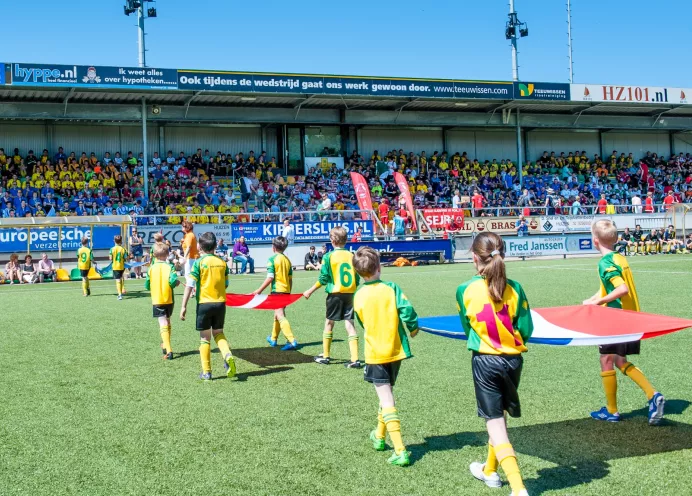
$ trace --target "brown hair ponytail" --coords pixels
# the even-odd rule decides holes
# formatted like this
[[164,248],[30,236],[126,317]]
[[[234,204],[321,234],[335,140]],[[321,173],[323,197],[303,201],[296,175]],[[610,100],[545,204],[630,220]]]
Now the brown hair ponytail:
[[480,275],[485,277],[488,288],[489,295],[492,301],[501,303],[507,282],[506,272],[504,260],[505,252],[504,242],[500,236],[491,232],[483,232],[474,239],[471,249],[478,259],[477,267]]

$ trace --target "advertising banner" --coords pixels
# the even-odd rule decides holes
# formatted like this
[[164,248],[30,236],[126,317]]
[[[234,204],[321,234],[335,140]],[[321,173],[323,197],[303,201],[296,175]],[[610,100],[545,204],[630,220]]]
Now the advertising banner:
[[518,100],[541,100],[566,101],[570,101],[570,85],[565,83],[538,83],[514,82],[514,98]]
[[[291,224],[295,230],[295,242],[321,242],[329,240],[329,232],[333,227],[341,226],[345,228],[350,235],[356,231],[358,227],[362,227],[363,239],[371,239],[373,235],[373,221],[323,221],[321,222],[295,222]],[[220,225],[215,225],[216,229],[230,228],[230,234],[222,237],[227,240],[235,240],[244,235],[248,243],[270,243],[274,237],[278,236],[282,233],[283,223],[255,223]],[[204,231],[211,230],[212,225],[203,225],[199,227]],[[199,226],[195,224],[195,232]]]
[[5,64],[1,63],[0,64],[0,85],[5,85],[6,83],[6,68]]
[[676,88],[645,86],[628,86],[585,84],[570,84],[571,101],[598,102],[655,103],[687,104],[690,97],[692,97],[692,88]]
[[585,236],[570,235],[566,236],[540,236],[506,237],[504,238],[506,250],[505,255],[508,257],[538,257],[542,256],[596,253],[590,236]]
[[356,172],[351,172],[350,175],[354,188],[358,203],[359,208],[363,210],[362,215],[362,220],[368,220],[369,216],[368,212],[373,210],[371,195],[367,182],[363,176]]
[[540,216],[539,224],[540,226],[540,232],[568,233],[577,232],[591,232],[591,227],[595,219],[595,215],[570,216],[572,215],[555,215],[553,216]]
[[433,229],[437,229],[444,230],[446,226],[453,221],[455,224],[461,226],[464,222],[464,209],[444,208],[423,209],[423,216],[427,224]]
[[[161,232],[163,235],[165,240],[169,240],[174,248],[181,243],[184,236],[180,224],[161,224],[159,225],[138,225],[137,228],[138,232],[143,238],[143,242],[146,247],[154,244],[154,234]],[[200,232],[196,223],[194,229],[195,234],[197,235],[210,230],[208,225],[201,225],[207,228]]]
[[177,71],[172,69],[89,66],[77,66],[13,63],[11,67],[12,85],[17,86],[63,87],[118,88],[163,89],[177,89]]
[[[498,234],[516,234],[516,223],[519,218],[517,215],[516,217],[464,217],[463,229],[458,230],[458,234],[470,234],[483,232],[485,231],[494,232]],[[529,233],[539,232],[539,217],[525,217],[526,221],[528,225]]]
[[[19,253],[21,259],[27,251],[28,243],[30,238],[30,252],[53,251],[59,251],[59,242],[63,251],[77,251],[80,246],[82,237],[91,237],[90,227],[63,227],[61,237],[58,226],[48,228],[32,228],[4,229],[0,230],[0,253]],[[122,233],[119,226],[94,226],[93,231],[93,250],[108,249],[113,246],[113,237]]]
[[453,80],[376,78],[370,77],[286,74],[250,73],[178,70],[178,88],[182,90],[202,90],[271,93],[354,95],[479,99],[512,99],[514,94],[512,82],[457,81]]
[[406,208],[414,230],[417,228],[416,218],[411,195],[407,179],[404,175],[398,172],[394,172],[394,178],[397,185],[401,194],[405,200]]
[[[452,260],[453,256],[451,240],[405,240],[383,241],[370,241],[355,243],[347,243],[346,248],[355,253],[360,246],[368,246],[384,253],[399,252],[403,253],[408,252],[416,252],[425,253],[435,251],[443,251],[445,260]],[[334,249],[329,242],[327,245],[328,249]]]

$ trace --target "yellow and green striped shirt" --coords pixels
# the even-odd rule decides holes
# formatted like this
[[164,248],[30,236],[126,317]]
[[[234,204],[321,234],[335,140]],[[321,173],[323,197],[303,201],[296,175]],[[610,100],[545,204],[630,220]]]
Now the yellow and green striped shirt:
[[634,281],[630,267],[625,257],[615,252],[611,252],[603,256],[599,262],[598,267],[598,271],[601,284],[600,289],[600,296],[603,297],[610,293],[616,288],[626,283],[629,293],[619,299],[613,300],[605,305],[609,307],[635,311],[640,311],[639,301]]

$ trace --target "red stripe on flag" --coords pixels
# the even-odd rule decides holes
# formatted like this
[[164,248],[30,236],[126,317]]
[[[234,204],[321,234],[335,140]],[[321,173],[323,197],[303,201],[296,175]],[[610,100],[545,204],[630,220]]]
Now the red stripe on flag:
[[667,333],[692,327],[692,320],[640,312],[631,311],[591,305],[575,306],[533,309],[549,322],[562,328],[590,335],[607,337],[637,333],[645,333],[644,339]]
[[[286,307],[298,301],[303,295],[301,294],[272,294],[267,296],[265,300],[250,309],[261,310],[274,310]],[[226,305],[230,307],[241,307],[251,301],[256,295],[230,294],[226,294]]]

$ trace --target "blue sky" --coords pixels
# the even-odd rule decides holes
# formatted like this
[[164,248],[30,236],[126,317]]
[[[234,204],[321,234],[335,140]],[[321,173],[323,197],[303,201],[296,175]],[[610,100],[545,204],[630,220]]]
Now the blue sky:
[[[506,0],[461,1],[361,0],[338,1],[312,0],[287,1],[275,0],[161,0],[155,3],[160,17],[147,21],[147,62],[150,67],[280,72],[294,72],[494,80],[512,80],[510,46],[503,33],[509,5]],[[689,0],[645,1],[573,0],[574,82],[692,87],[692,68],[688,62],[690,47]],[[15,2],[5,8],[5,33],[0,49],[0,61],[118,66],[137,66],[136,17],[123,15],[124,0],[34,0]],[[566,0],[515,0],[520,19],[529,24],[530,36],[520,40],[520,79],[527,81],[568,81]],[[20,26],[20,33],[12,33],[11,26]]]

